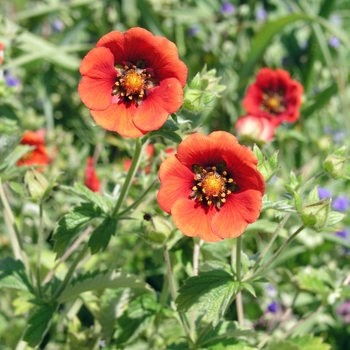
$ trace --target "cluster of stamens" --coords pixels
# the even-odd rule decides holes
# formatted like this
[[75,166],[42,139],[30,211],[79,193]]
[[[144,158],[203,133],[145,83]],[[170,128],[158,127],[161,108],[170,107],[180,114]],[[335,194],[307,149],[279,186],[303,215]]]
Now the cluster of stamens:
[[135,65],[130,66],[130,67],[126,65],[122,66],[115,66],[116,72],[116,80],[114,85],[112,88],[112,95],[114,96],[118,95],[126,101],[132,101],[140,103],[147,94],[147,91],[157,85],[156,81],[152,77],[145,68],[140,68]]
[[209,206],[214,205],[218,210],[226,202],[227,196],[231,194],[234,191],[238,189],[236,182],[230,177],[228,175],[225,162],[221,162],[215,166],[205,168],[199,165],[193,165],[192,168],[195,174],[194,178],[195,184],[192,188],[190,198],[199,202],[205,203]]
[[284,101],[284,97],[283,92],[279,93],[271,91],[270,91],[263,93],[263,98],[260,106],[262,110],[269,113],[276,114],[284,112],[286,108]]
[[31,159],[33,155],[34,151],[29,151],[29,152],[23,155],[20,160],[21,161],[25,162]]

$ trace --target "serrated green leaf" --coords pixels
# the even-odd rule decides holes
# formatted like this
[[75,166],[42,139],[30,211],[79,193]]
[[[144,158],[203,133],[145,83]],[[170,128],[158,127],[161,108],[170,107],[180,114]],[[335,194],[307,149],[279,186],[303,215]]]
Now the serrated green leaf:
[[[266,349],[267,350],[301,350],[301,348],[296,344],[290,341],[273,341],[271,344],[270,343]],[[314,350],[316,350],[315,348]]]
[[265,159],[263,154],[260,149],[256,144],[254,144],[253,149],[253,151],[258,160],[258,162],[261,162],[265,160],[263,159]]
[[24,266],[22,262],[18,260],[15,260],[11,257],[7,257],[0,260],[0,288],[6,287],[7,288],[11,288],[21,290],[25,290],[33,293],[33,288],[28,277]]
[[330,288],[326,285],[332,285],[333,283],[330,276],[326,271],[319,269],[315,269],[310,267],[306,267],[305,269],[297,273],[294,277],[300,289],[305,290],[319,294],[327,294],[330,292]]
[[111,236],[115,234],[117,227],[118,220],[108,217],[107,217],[92,233],[90,238],[88,244],[91,250],[91,254],[94,254],[101,250],[103,250],[102,251],[106,249],[110,240]]
[[306,336],[298,337],[294,337],[288,340],[290,341],[297,345],[298,345],[300,350],[330,350],[332,346],[326,343],[323,343],[323,339],[319,337],[313,337],[313,335],[304,335]]
[[152,293],[152,290],[147,283],[140,281],[138,277],[123,272],[107,271],[100,271],[98,270],[91,273],[89,272],[79,276],[71,281],[70,283],[60,295],[57,301],[61,303],[75,297],[84,292],[94,290],[102,290],[106,288],[130,288],[134,294],[141,295],[147,293]]
[[245,289],[251,294],[255,297],[256,297],[256,294],[254,289],[252,285],[253,284],[247,283],[241,283],[241,287]]
[[165,138],[176,143],[180,143],[182,140],[182,139],[178,134],[171,130],[162,129],[158,129],[160,130],[153,131],[149,133],[149,137],[156,136],[160,136]]
[[119,346],[125,343],[131,339],[135,337],[151,323],[149,322],[153,322],[154,318],[159,307],[153,295],[142,295],[130,303],[130,304],[126,311],[122,316],[118,318],[117,322],[118,324],[116,338],[116,342]]
[[178,290],[179,294],[176,300],[179,312],[186,312],[194,309],[200,312],[205,312],[205,318],[208,322],[212,322],[215,327],[221,319],[234,296],[237,292],[239,287],[239,283],[234,281],[232,275],[223,270],[212,270],[214,271],[200,272],[198,276],[191,277],[185,281],[184,285]]
[[0,137],[0,163],[2,163],[6,158],[15,148],[19,143],[20,142],[23,135],[20,132],[12,134],[11,135],[3,134]]
[[62,256],[65,251],[68,247],[70,243],[76,236],[80,232],[87,227],[88,223],[94,218],[100,217],[104,217],[105,214],[100,207],[93,203],[82,203],[81,206],[76,207],[72,208],[70,212],[65,215],[59,220],[58,225],[54,232],[53,237],[54,242],[55,240],[54,251],[57,253],[58,257]]
[[290,205],[288,200],[284,200],[273,202],[270,201],[266,199],[263,199],[261,212],[262,211],[264,211],[268,209],[274,209],[279,211],[294,212],[295,212],[295,210],[294,206]]
[[56,303],[52,305],[45,304],[38,308],[28,321],[28,327],[24,335],[23,340],[27,342],[29,346],[35,348],[40,345],[52,322],[53,317],[58,308],[58,304]]

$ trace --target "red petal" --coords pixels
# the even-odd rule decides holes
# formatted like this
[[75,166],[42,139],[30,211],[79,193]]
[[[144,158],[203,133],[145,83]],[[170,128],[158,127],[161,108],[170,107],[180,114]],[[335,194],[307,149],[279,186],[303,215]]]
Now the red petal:
[[243,192],[229,195],[226,202],[212,220],[212,229],[217,236],[221,238],[234,238],[240,236],[244,231],[249,223],[256,221],[259,217],[262,204],[262,196],[260,192],[253,190],[248,190]]
[[91,110],[91,114],[98,125],[108,130],[117,132],[122,136],[127,137],[134,138],[142,136],[144,133],[136,127],[132,121],[133,107],[128,107],[123,103],[116,103],[111,105],[106,109],[102,111],[97,111]]
[[216,211],[215,207],[213,205],[205,210],[198,202],[184,198],[177,200],[172,209],[172,217],[174,222],[177,227],[184,235],[192,237],[194,236],[198,236],[202,239],[207,242],[216,242],[222,240],[217,236],[216,236],[211,228],[211,223]]
[[110,105],[112,98],[111,92],[115,81],[116,73],[113,64],[113,56],[109,50],[105,48],[95,48],[88,53],[83,60],[79,70],[83,76],[83,78],[79,85],[78,90],[81,99],[84,104],[91,109],[101,110],[105,109]]
[[242,103],[245,110],[246,110],[248,114],[257,115],[258,115],[260,111],[260,107],[263,96],[263,93],[261,89],[255,84],[254,84],[250,86],[249,87],[245,96]]
[[238,143],[237,139],[230,133],[222,131],[216,131],[207,136],[200,133],[193,134],[184,140],[178,147],[177,157],[181,163],[191,169],[193,164],[197,164],[203,166],[212,166],[222,161],[223,161],[222,155],[226,153],[226,150],[236,146]]
[[128,58],[125,52],[124,47],[124,34],[118,31],[113,31],[101,37],[101,39],[97,42],[96,47],[105,47],[109,49],[113,55],[114,57],[114,64],[122,64],[122,62],[124,62],[128,61]]
[[25,144],[35,146],[41,145],[45,145],[45,139],[41,136],[40,135],[38,131],[27,131],[24,135],[21,141],[21,144]]
[[157,199],[161,208],[167,213],[171,213],[174,203],[180,198],[188,198],[191,193],[191,189],[194,185],[194,174],[188,169],[181,164],[173,154],[163,162],[160,167],[159,172],[159,177],[161,184],[161,186],[157,196]]
[[135,64],[142,59],[145,62],[146,68],[153,68],[154,59],[157,53],[157,42],[154,35],[150,32],[142,28],[136,27],[128,30],[124,35],[124,48],[126,55],[128,61]]
[[142,106],[137,109],[133,119],[136,126],[142,130],[149,131],[159,129],[165,122],[170,114],[176,112],[181,107],[183,100],[183,92],[182,87],[178,80],[174,78],[162,80],[159,86],[153,89],[142,103]]
[[186,84],[187,74],[187,68],[185,64],[178,57],[178,52],[177,48],[175,44],[164,37],[156,37],[157,42],[158,46],[158,54],[154,58],[152,65],[155,74],[154,78],[158,81],[168,78],[173,77],[179,80],[182,87]]

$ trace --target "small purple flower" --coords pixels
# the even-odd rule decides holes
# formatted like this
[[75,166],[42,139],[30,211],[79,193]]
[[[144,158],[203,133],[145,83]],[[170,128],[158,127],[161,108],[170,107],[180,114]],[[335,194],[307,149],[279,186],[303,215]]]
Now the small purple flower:
[[193,25],[192,27],[187,30],[186,35],[189,37],[193,37],[197,35],[200,31],[200,29],[197,25]]
[[21,80],[13,76],[7,71],[5,71],[4,75],[7,87],[15,87],[19,85],[20,81]]
[[65,26],[63,22],[59,19],[55,19],[53,23],[53,26],[54,32],[61,32],[64,28]]
[[274,301],[268,305],[267,310],[272,313],[277,313],[277,312],[279,308],[279,304],[275,301]]
[[232,4],[228,2],[224,2],[223,5],[222,5],[220,10],[221,14],[226,15],[233,15],[235,12],[235,6]]
[[266,291],[268,296],[272,298],[273,298],[277,295],[277,291],[275,287],[271,285],[267,285],[266,287],[265,285],[265,289]]
[[332,195],[331,191],[325,188],[319,187],[318,190],[319,199],[322,199],[326,197],[331,197]]
[[332,204],[333,209],[337,211],[343,212],[347,211],[349,206],[349,202],[348,198],[344,195],[341,195],[334,200]]
[[348,232],[345,228],[344,230],[336,232],[335,233],[336,235],[342,238],[347,239],[348,239]]
[[265,21],[267,17],[267,11],[263,8],[258,9],[255,13],[255,16],[256,20],[261,21]]
[[350,301],[346,301],[338,307],[337,312],[339,316],[342,316],[343,321],[345,324],[349,324],[350,322]]
[[346,137],[346,132],[343,130],[337,130],[339,131],[334,131],[333,135],[333,139],[335,143],[340,144],[342,144]]
[[332,47],[336,49],[340,46],[340,41],[337,37],[333,36],[328,40],[328,44]]

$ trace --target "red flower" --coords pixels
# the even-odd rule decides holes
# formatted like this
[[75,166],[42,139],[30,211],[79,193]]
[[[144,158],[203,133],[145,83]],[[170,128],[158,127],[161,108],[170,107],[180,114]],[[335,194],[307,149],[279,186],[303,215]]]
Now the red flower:
[[3,42],[2,44],[0,41],[0,66],[3,62],[4,48]]
[[245,97],[243,101],[243,106],[249,114],[270,119],[276,127],[284,121],[289,122],[295,122],[299,117],[299,108],[301,104],[301,97],[303,92],[303,88],[301,84],[291,78],[288,72],[281,69],[273,70],[269,68],[262,68],[257,75],[255,83],[249,86]]
[[257,160],[252,151],[238,143],[234,136],[227,132],[220,131],[212,133],[208,136],[198,133],[191,135],[179,145],[177,154],[169,157],[162,163],[159,172],[161,187],[158,193],[158,201],[161,208],[172,215],[174,223],[182,233],[188,236],[198,236],[208,242],[218,241],[225,238],[232,238],[240,236],[248,224],[257,220],[260,214],[265,186],[263,177],[256,168]]
[[94,158],[90,157],[87,160],[87,166],[85,172],[85,180],[84,182],[86,187],[87,187],[92,191],[96,192],[100,192],[100,182],[99,177],[98,179],[94,166],[93,159]]
[[[43,130],[37,130],[36,132],[32,131],[27,131],[21,140],[20,144],[34,146],[35,148],[27,153],[20,159],[17,161],[17,165],[20,166],[27,165],[25,166],[38,165],[47,165],[50,161],[45,145],[44,133]],[[41,168],[36,170],[42,170]]]
[[235,129],[239,137],[247,137],[257,142],[261,141],[266,142],[270,141],[273,138],[274,134],[275,127],[269,119],[250,115],[240,117],[237,121],[235,125]]
[[124,33],[113,31],[105,35],[97,42],[96,47],[87,54],[81,63],[80,72],[83,77],[78,89],[82,102],[89,108],[96,123],[107,130],[115,131],[126,137],[138,137],[150,131],[159,129],[165,122],[170,114],[175,112],[181,107],[183,100],[183,88],[186,82],[187,74],[187,67],[178,57],[178,52],[175,44],[163,37],[157,36],[142,28],[133,28]]

